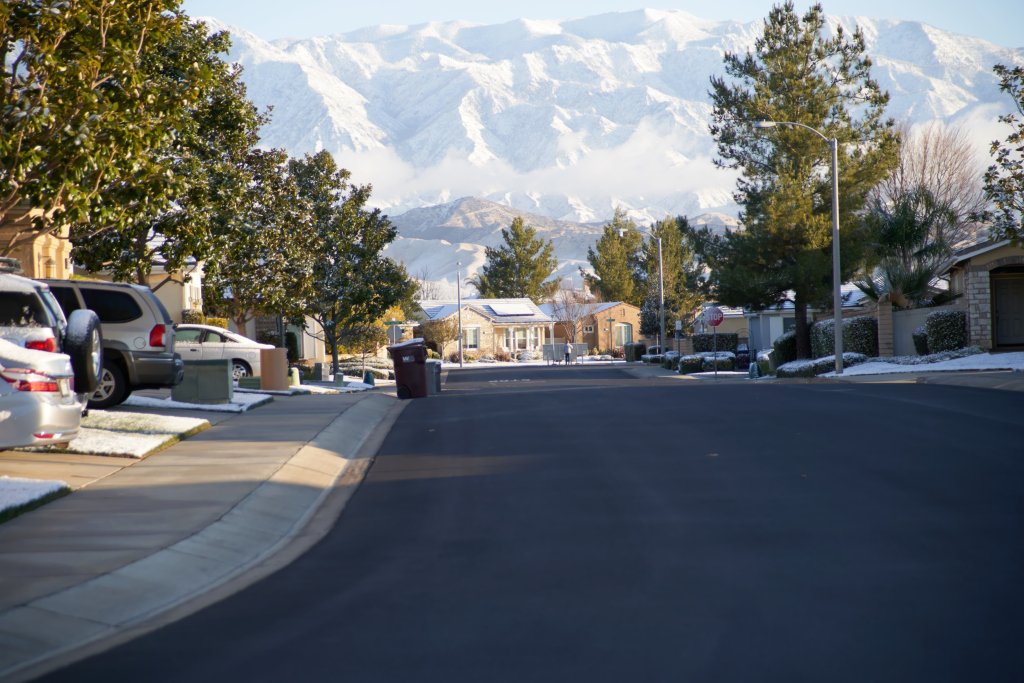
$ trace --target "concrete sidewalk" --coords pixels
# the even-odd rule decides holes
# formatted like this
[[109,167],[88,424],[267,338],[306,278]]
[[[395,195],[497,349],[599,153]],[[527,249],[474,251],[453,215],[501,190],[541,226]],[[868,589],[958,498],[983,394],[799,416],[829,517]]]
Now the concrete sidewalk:
[[230,583],[252,580],[289,560],[289,548],[310,546],[330,525],[310,523],[318,509],[340,510],[368,467],[372,455],[405,403],[378,391],[351,394],[292,396],[223,420],[203,432],[129,466],[112,463],[102,476],[73,494],[0,525],[0,681],[28,680],[94,651],[156,627],[173,617],[197,609]]

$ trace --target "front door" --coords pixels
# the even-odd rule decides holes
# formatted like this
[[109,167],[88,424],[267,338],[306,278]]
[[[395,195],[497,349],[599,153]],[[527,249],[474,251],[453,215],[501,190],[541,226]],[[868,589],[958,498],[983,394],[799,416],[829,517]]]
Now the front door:
[[995,346],[1024,346],[1024,273],[1016,273],[995,274],[991,275],[993,310],[995,325]]

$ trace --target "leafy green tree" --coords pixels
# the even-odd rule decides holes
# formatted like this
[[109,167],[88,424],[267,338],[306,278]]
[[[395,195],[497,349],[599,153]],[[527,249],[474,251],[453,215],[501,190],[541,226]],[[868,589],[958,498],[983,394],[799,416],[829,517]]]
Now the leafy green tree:
[[292,320],[301,320],[303,313],[302,300],[295,294],[305,289],[312,274],[315,244],[313,231],[295,228],[309,224],[308,204],[299,196],[297,184],[287,173],[287,155],[281,150],[262,151],[253,149],[244,164],[252,182],[245,188],[240,209],[231,219],[230,238],[215,258],[206,262],[204,277],[204,308],[215,315],[230,318],[240,330],[258,315],[281,315]]
[[896,307],[907,308],[945,303],[951,298],[946,294],[932,292],[929,286],[946,266],[952,251],[948,244],[936,235],[948,234],[950,225],[955,225],[958,220],[957,212],[947,204],[939,202],[929,190],[920,187],[916,192],[905,193],[891,206],[877,197],[871,201],[864,220],[872,236],[870,270],[856,284],[867,296],[876,301],[886,296]]
[[646,292],[638,284],[644,271],[641,255],[643,237],[633,221],[627,217],[624,211],[617,208],[611,221],[604,226],[601,236],[594,247],[588,249],[587,259],[594,271],[592,275],[581,269],[581,273],[590,288],[598,293],[604,301],[623,301],[640,307]]
[[882,120],[889,97],[870,76],[871,60],[865,55],[865,39],[859,28],[851,37],[840,26],[827,38],[822,7],[815,4],[800,18],[790,1],[771,10],[753,50],[745,55],[725,54],[726,78],[712,77],[710,94],[713,106],[711,132],[718,146],[718,166],[743,171],[735,192],[746,232],[709,240],[712,270],[711,281],[718,301],[726,305],[760,307],[792,298],[795,310],[798,358],[810,354],[808,307],[828,307],[831,289],[831,187],[829,146],[809,129],[786,125],[762,132],[750,125],[759,120],[797,122],[838,140],[842,260],[840,277],[847,280],[860,267],[865,238],[855,214],[863,209],[867,194],[896,164],[900,139],[891,120]]
[[119,183],[127,187],[173,186],[182,179],[168,175],[164,160],[150,152],[171,142],[179,129],[188,125],[187,112],[200,95],[209,77],[201,68],[189,70],[188,86],[172,91],[153,78],[152,64],[163,47],[187,29],[188,18],[178,10],[179,0],[95,0],[89,3],[42,0],[7,0],[0,5],[0,131],[0,220],[23,202],[41,212],[32,222],[22,225],[0,249],[2,255],[22,243],[91,217],[106,222],[119,212],[120,206],[102,200],[101,190]]
[[332,352],[333,368],[337,370],[339,349],[346,329],[378,321],[392,305],[412,299],[416,286],[401,265],[382,255],[383,249],[395,239],[397,232],[389,220],[378,210],[366,210],[372,187],[350,185],[350,171],[339,168],[329,152],[323,151],[289,163],[289,169],[299,188],[299,196],[309,203],[310,221],[308,228],[316,238],[312,274],[306,289],[294,293],[303,300],[305,312],[321,326],[324,340]]
[[[161,264],[169,275],[183,271],[189,263],[216,259],[219,251],[247,238],[231,234],[240,224],[237,218],[249,211],[247,188],[254,183],[251,151],[258,142],[258,130],[265,120],[248,99],[239,68],[220,59],[231,45],[227,33],[208,34],[204,23],[187,23],[143,59],[140,67],[168,98],[185,91],[193,94],[174,106],[179,120],[174,136],[151,148],[148,156],[163,167],[163,174],[129,183],[117,181],[104,184],[100,191],[101,202],[89,212],[88,220],[74,226],[75,259],[91,270],[110,269],[115,279],[146,283],[154,265]],[[117,214],[107,209],[119,206]]]
[[[1024,237],[1024,119],[1018,118],[1016,114],[1011,113],[1000,117],[999,121],[1012,127],[1012,131],[1003,142],[994,141],[990,147],[996,162],[989,167],[984,176],[985,193],[995,208],[982,215],[992,222],[992,237],[996,239],[1010,238],[1020,242]],[[993,69],[1000,79],[1000,89],[1010,96],[1018,113],[1024,116],[1024,66],[1011,68],[998,63]]]
[[502,229],[503,244],[498,247],[487,247],[485,251],[487,262],[472,281],[482,297],[509,298],[528,298],[534,301],[540,301],[552,292],[557,283],[549,279],[558,266],[557,259],[553,256],[553,242],[538,237],[535,228],[524,224],[522,217],[515,217],[508,229]]
[[457,319],[454,316],[437,320],[428,320],[421,323],[417,329],[417,334],[424,339],[427,344],[433,344],[439,354],[444,355],[446,346],[450,343],[457,340],[459,332]]

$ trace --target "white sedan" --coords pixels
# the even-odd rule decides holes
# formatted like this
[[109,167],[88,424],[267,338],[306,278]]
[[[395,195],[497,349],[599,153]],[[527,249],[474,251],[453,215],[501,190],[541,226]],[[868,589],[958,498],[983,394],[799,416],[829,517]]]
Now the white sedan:
[[66,354],[24,348],[0,338],[0,450],[8,448],[51,445],[64,445],[78,435],[83,406],[74,393],[72,369],[70,359]]
[[175,349],[186,362],[190,360],[215,360],[226,359],[231,361],[233,375],[236,380],[248,376],[258,376],[260,372],[260,350],[274,349],[273,345],[260,343],[234,332],[218,327],[199,324],[178,324],[175,329]]

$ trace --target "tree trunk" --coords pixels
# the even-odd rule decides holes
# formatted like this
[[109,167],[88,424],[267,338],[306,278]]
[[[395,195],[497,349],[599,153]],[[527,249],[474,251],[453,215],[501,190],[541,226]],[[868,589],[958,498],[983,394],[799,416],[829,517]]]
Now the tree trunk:
[[795,330],[797,359],[807,359],[811,357],[810,348],[810,341],[809,328],[807,318],[807,305],[800,293],[796,293],[794,302],[795,314]]

